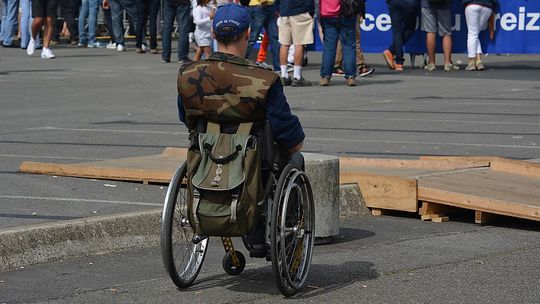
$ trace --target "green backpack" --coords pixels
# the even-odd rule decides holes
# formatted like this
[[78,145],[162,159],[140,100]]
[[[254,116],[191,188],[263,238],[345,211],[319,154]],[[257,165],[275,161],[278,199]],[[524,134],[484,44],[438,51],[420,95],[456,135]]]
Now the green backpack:
[[208,121],[207,132],[199,134],[199,149],[190,149],[188,153],[188,197],[187,212],[192,227],[198,235],[211,236],[244,236],[254,227],[257,213],[257,203],[263,199],[263,190],[261,178],[259,154],[257,144],[257,138],[249,134],[254,123],[240,123],[236,134],[221,133],[219,125]]

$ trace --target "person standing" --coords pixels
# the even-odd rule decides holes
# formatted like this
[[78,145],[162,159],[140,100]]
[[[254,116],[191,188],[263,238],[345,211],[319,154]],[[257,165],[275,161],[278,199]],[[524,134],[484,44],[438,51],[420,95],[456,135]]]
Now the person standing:
[[[20,45],[22,49],[27,49],[29,43],[31,38],[31,28],[33,20],[31,16],[32,16],[32,0],[24,0],[20,1],[22,9],[22,13],[20,21],[20,37],[21,45]],[[36,48],[41,48],[40,40],[36,37]]]
[[[79,39],[78,36],[78,25],[75,19],[77,14],[78,4],[78,0],[57,0],[61,15],[64,20],[70,35],[70,44],[76,45]],[[53,40],[59,42],[60,40],[60,35],[57,27],[55,27],[54,35]]]
[[[82,47],[85,46],[89,48],[104,47],[101,43],[97,42],[96,37],[97,18],[100,4],[100,0],[82,0],[81,4],[79,17],[78,21],[79,33],[79,42],[78,46]],[[88,26],[88,30],[86,30],[85,24],[89,25]]]
[[134,24],[137,24],[137,3],[133,0],[103,0],[103,6],[108,7],[110,6],[113,25],[113,31],[114,39],[116,43],[117,47],[117,51],[121,52],[125,51],[124,33],[123,28],[124,18],[124,10],[128,16],[132,20]]
[[[280,63],[281,79],[284,86],[290,85],[296,87],[312,86],[312,82],[305,80],[302,76],[302,65],[304,53],[304,46],[313,43],[313,24],[314,4],[313,0],[281,0],[279,4],[280,20],[278,24],[279,32],[279,41],[281,45],[280,50]],[[290,78],[287,69],[287,62],[288,52],[291,45],[295,46],[293,74],[293,79]]]
[[459,70],[459,66],[453,65],[451,58],[452,52],[452,36],[451,7],[450,7],[452,0],[422,0],[421,17],[421,27],[422,31],[426,32],[426,45],[428,56],[428,63],[424,68],[429,71],[434,71],[436,68],[435,56],[436,52],[436,36],[437,34],[442,37],[442,44],[444,56],[444,70],[446,71]]
[[27,53],[29,56],[33,56],[36,46],[36,38],[45,24],[45,28],[43,38],[43,46],[41,54],[41,58],[46,59],[52,59],[56,57],[49,48],[54,28],[53,30],[56,17],[57,7],[57,0],[32,0],[32,12],[33,20],[31,28],[31,37],[27,47]]
[[466,68],[467,71],[481,70],[485,69],[481,58],[482,52],[482,48],[479,38],[479,33],[487,28],[489,19],[498,4],[497,0],[462,0],[462,3],[465,7],[465,18],[466,20],[468,33],[467,40],[468,64]]
[[166,63],[170,62],[171,52],[171,38],[174,21],[176,19],[178,26],[178,62],[181,64],[188,63],[192,61],[188,56],[189,52],[189,39],[190,21],[191,5],[190,0],[163,0],[163,13],[164,17],[162,35],[162,62]]
[[345,79],[348,86],[356,86],[356,33],[355,28],[357,24],[357,13],[350,16],[343,16],[341,13],[341,0],[319,0],[320,22],[323,33],[323,56],[320,74],[321,78],[319,82],[321,86],[328,86],[332,75],[336,57],[336,53],[338,38],[341,43],[344,62]]
[[404,55],[403,47],[414,33],[416,25],[416,21],[418,12],[419,0],[387,0],[387,4],[389,9],[389,13],[391,18],[392,32],[393,39],[391,45],[383,52],[383,56],[386,61],[389,68],[398,71],[403,71]]
[[2,0],[3,6],[3,10],[0,35],[0,40],[3,47],[17,47],[13,42],[13,38],[17,35],[18,25],[19,0]]
[[269,40],[270,52],[272,56],[272,63],[274,71],[279,71],[280,67],[279,55],[278,28],[277,24],[278,14],[278,8],[274,1],[275,0],[250,0],[248,9],[249,8],[251,19],[250,32],[250,36],[246,53],[246,58],[249,58],[253,50],[253,46],[257,41],[263,28],[265,29],[265,36]]
[[193,20],[196,27],[194,34],[195,40],[198,47],[193,61],[199,61],[204,53],[206,59],[210,57],[211,53],[212,38],[211,27],[212,22],[211,17],[215,8],[208,2],[211,0],[198,0],[197,5],[193,10]]
[[160,0],[137,0],[138,8],[138,14],[136,28],[137,36],[136,47],[138,53],[145,53],[146,49],[145,41],[146,35],[146,24],[149,19],[150,47],[151,53],[156,54],[158,53],[157,46],[157,18],[160,4]]

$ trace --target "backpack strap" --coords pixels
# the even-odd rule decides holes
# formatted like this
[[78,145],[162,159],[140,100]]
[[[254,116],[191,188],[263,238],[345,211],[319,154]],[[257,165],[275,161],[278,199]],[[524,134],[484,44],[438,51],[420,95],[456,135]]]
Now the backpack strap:
[[250,133],[253,125],[253,122],[247,122],[245,123],[240,123],[237,130],[236,134],[244,135],[249,136]]
[[219,134],[220,134],[220,125],[216,123],[209,121],[208,120],[207,125],[206,133]]

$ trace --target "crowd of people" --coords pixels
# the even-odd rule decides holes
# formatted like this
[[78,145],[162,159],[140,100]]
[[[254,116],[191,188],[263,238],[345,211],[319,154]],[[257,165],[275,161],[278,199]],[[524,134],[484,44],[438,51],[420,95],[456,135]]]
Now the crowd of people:
[[[246,57],[254,56],[253,49],[263,31],[264,35],[256,60],[262,66],[273,70],[280,74],[284,86],[309,86],[313,84],[302,77],[302,68],[307,62],[305,47],[314,42],[314,29],[318,31],[323,43],[323,49],[319,85],[328,86],[333,75],[344,75],[347,85],[354,86],[356,77],[370,75],[375,69],[366,64],[360,45],[360,26],[366,13],[366,0],[1,0],[0,44],[4,47],[21,47],[31,57],[37,49],[41,49],[41,58],[48,59],[56,58],[50,48],[51,42],[58,41],[60,32],[69,33],[70,42],[80,47],[97,48],[104,47],[122,52],[126,49],[125,39],[124,14],[130,22],[130,29],[135,33],[137,53],[161,54],[163,64],[171,61],[171,43],[175,19],[178,37],[177,61],[182,64],[208,57],[212,52],[215,45],[211,31],[211,22],[216,10],[224,4],[236,1],[249,8],[251,20],[249,41]],[[392,43],[382,54],[389,68],[396,71],[402,71],[404,62],[403,47],[415,31],[417,20],[420,15],[421,28],[426,34],[427,62],[424,68],[430,71],[436,70],[435,54],[437,35],[441,36],[445,71],[459,70],[452,60],[452,25],[451,0],[386,0],[392,25]],[[467,43],[468,59],[466,70],[483,70],[482,50],[478,36],[488,26],[490,18],[497,7],[497,0],[454,0],[461,2],[464,8],[468,31]],[[108,44],[98,41],[96,34],[98,14],[102,9],[110,40]],[[158,16],[160,9],[162,18],[161,37],[161,51],[158,47]],[[190,49],[190,32],[196,43],[196,51],[193,59],[189,58]],[[56,23],[58,11],[62,16],[64,21],[59,28]],[[266,63],[267,52],[271,53],[271,64]],[[21,38],[16,42],[17,35]]]

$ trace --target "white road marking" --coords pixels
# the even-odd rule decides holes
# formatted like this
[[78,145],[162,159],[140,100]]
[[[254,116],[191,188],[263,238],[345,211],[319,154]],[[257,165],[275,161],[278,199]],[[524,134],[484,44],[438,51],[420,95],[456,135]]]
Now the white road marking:
[[132,133],[155,134],[162,134],[183,135],[189,135],[189,132],[182,132],[160,131],[136,130],[131,130],[109,129],[100,129],[78,128],[71,128],[51,127],[50,126],[46,127],[24,128],[27,130],[38,130],[61,131],[66,131],[89,132],[102,132],[125,133]]
[[30,155],[22,155],[4,154],[0,154],[0,157],[5,157],[22,158],[26,158],[47,159],[57,159],[78,160],[87,160],[92,161],[105,160],[102,158],[92,158],[76,157],[72,157],[52,156]]
[[428,119],[406,118],[397,118],[375,117],[346,116],[328,115],[317,115],[303,114],[297,116],[301,117],[320,118],[334,118],[339,119],[368,120],[373,120],[384,121],[386,120],[393,121],[428,122],[447,123],[470,124],[489,124],[512,125],[519,125],[536,126],[540,126],[540,123],[534,123],[512,122],[488,121],[473,121],[469,120],[465,121],[461,120],[450,120]]
[[33,200],[59,201],[76,202],[100,203],[111,204],[131,205],[148,206],[162,206],[162,204],[157,203],[135,202],[126,201],[106,200],[91,199],[71,198],[50,197],[34,196],[27,196],[5,195],[0,195],[0,198],[10,199]]
[[531,146],[515,145],[493,144],[485,144],[463,143],[455,143],[433,142],[428,142],[406,141],[402,141],[380,140],[358,140],[354,139],[334,138],[325,138],[309,137],[308,140],[329,141],[345,142],[368,143],[378,143],[401,144],[428,145],[431,146],[464,146],[485,147],[508,148],[534,149],[540,149],[540,146]]

